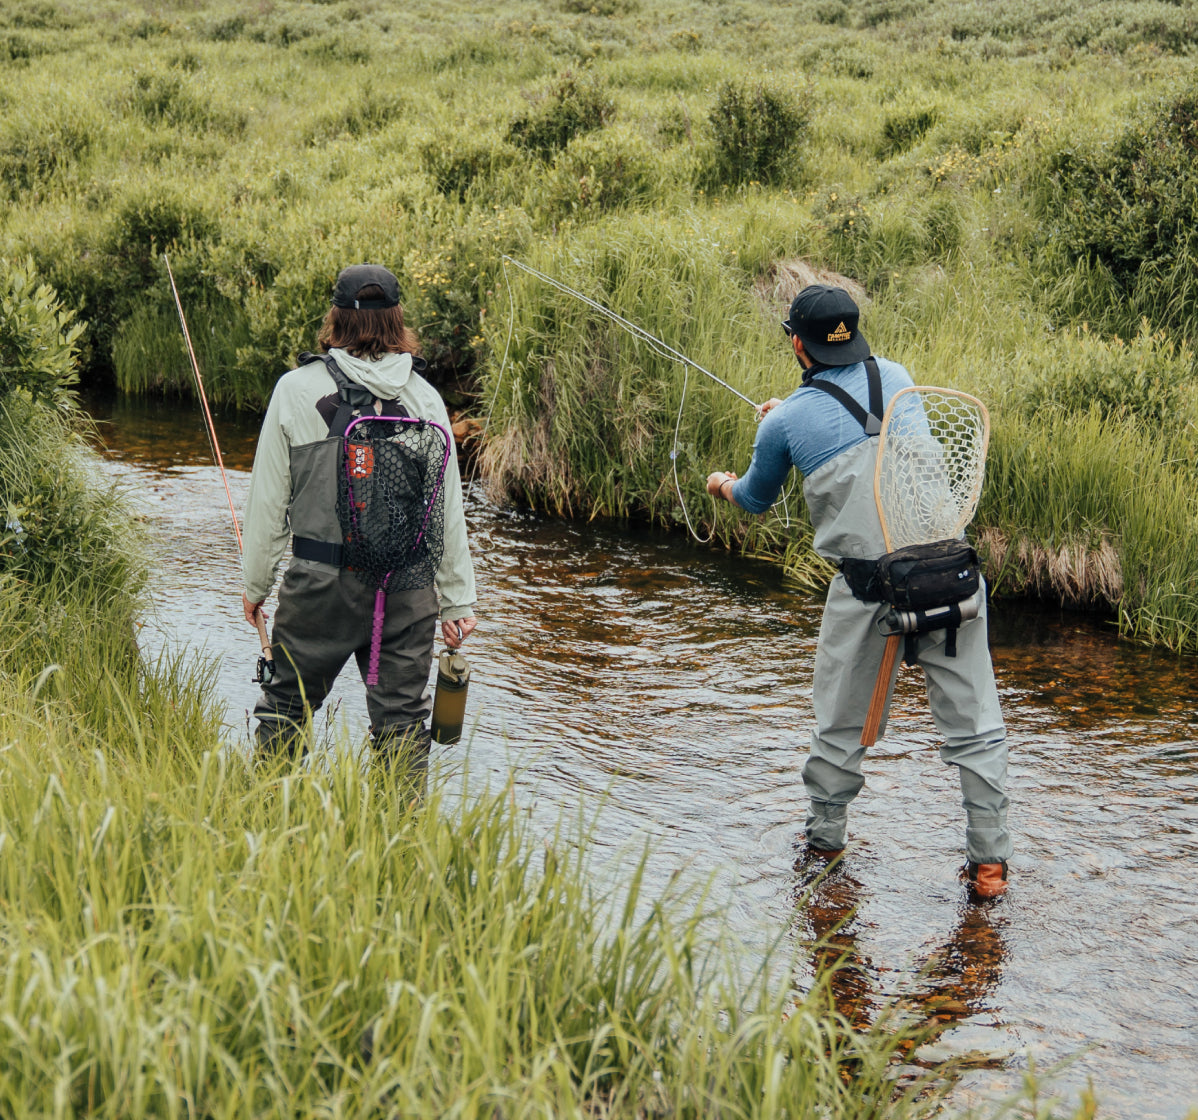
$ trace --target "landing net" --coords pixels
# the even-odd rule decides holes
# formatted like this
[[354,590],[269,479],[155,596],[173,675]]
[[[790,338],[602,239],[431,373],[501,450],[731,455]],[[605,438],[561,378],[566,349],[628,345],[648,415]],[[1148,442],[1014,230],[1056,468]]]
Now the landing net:
[[344,540],[343,562],[364,585],[386,592],[431,586],[444,551],[444,496],[442,483],[449,458],[449,437],[442,426],[430,421],[404,418],[373,417],[356,420],[345,433],[343,470],[338,494],[338,513]]
[[875,496],[888,550],[960,537],[973,518],[980,496],[989,436],[989,418],[985,406],[974,397],[948,389],[918,386],[902,390],[890,400],[883,421],[875,477]]

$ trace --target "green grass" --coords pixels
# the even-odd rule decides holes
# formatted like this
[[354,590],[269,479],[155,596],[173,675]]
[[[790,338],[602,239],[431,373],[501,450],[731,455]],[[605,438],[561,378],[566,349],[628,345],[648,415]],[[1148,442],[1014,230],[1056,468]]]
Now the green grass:
[[0,1001],[0,1108],[6,1115],[185,1116],[396,1115],[411,1116],[748,1116],[911,1117],[931,1114],[935,1100],[895,1096],[886,1072],[903,1036],[896,1021],[859,1034],[829,1010],[823,987],[799,998],[763,982],[737,987],[699,900],[644,898],[636,875],[615,900],[588,887],[585,838],[562,833],[542,843],[508,794],[445,798],[436,789],[424,807],[405,806],[394,781],[362,771],[347,753],[327,767],[258,773],[207,738],[193,720],[133,696],[105,695],[121,712],[102,736],[80,739],[74,719],[43,698],[3,683],[0,782],[0,937],[7,960]]

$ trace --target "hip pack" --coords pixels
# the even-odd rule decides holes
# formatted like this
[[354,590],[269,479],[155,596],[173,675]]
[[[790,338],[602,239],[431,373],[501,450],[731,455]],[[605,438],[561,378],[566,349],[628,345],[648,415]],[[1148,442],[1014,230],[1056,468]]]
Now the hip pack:
[[902,548],[881,557],[876,563],[876,584],[881,600],[895,607],[911,610],[926,610],[948,605],[972,597],[980,587],[979,561],[975,551],[965,540],[947,540]]
[[840,565],[852,595],[863,602],[886,603],[892,608],[882,621],[889,633],[908,634],[905,661],[914,662],[913,640],[915,635],[942,628],[947,631],[945,649],[946,656],[956,655],[956,630],[961,622],[976,616],[977,606],[973,601],[981,585],[979,560],[975,551],[966,541],[958,539],[908,546],[886,554],[875,561],[845,558]]

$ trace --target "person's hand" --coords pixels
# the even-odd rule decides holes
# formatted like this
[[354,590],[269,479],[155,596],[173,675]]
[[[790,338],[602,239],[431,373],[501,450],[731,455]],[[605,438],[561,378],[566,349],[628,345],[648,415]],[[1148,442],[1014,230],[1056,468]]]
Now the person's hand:
[[708,476],[706,487],[708,493],[714,496],[729,498],[729,494],[723,488],[727,482],[736,480],[738,476],[733,472],[714,472]]
[[475,629],[477,622],[473,616],[456,620],[442,620],[442,634],[445,642],[450,649],[457,649]]
[[770,411],[782,403],[781,399],[777,398],[772,398],[757,406],[756,418],[759,422]]
[[260,612],[264,620],[267,616],[261,609],[265,599],[256,603],[252,603],[243,591],[242,599],[244,615],[247,622],[252,626],[257,627],[257,616]]

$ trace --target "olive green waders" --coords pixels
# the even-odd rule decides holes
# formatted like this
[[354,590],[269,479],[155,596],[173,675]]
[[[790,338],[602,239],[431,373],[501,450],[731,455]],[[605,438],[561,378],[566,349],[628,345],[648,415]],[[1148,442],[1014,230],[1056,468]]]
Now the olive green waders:
[[[375,592],[357,580],[352,572],[318,562],[293,559],[283,578],[271,637],[277,676],[262,688],[262,696],[255,708],[258,744],[265,752],[294,751],[305,724],[306,711],[319,711],[344,663],[353,655],[365,683],[369,660]],[[430,739],[425,724],[432,705],[428,686],[439,604],[433,586],[424,588],[394,592],[387,596],[377,684],[365,688],[372,746],[378,761],[391,768],[403,766],[422,788],[427,770]]]

